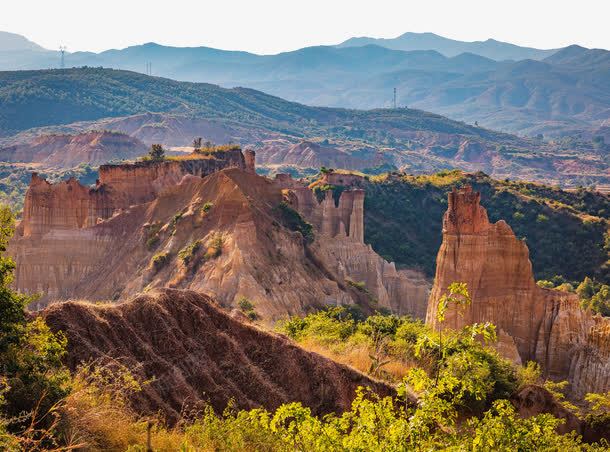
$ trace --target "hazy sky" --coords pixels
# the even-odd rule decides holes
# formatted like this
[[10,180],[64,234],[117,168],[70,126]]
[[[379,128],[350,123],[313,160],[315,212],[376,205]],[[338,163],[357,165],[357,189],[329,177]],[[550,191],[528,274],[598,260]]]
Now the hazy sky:
[[0,7],[0,30],[19,33],[47,48],[56,49],[60,44],[67,45],[69,51],[84,50],[98,51],[154,41],[162,44],[180,46],[204,46],[252,51],[258,53],[274,53],[319,44],[335,44],[353,36],[394,37],[408,31],[418,32],[431,31],[451,38],[470,41],[490,38],[541,48],[555,48],[575,43],[588,47],[610,48],[610,0],[604,0],[396,0],[300,0],[197,0],[146,1],[136,0],[2,0]]

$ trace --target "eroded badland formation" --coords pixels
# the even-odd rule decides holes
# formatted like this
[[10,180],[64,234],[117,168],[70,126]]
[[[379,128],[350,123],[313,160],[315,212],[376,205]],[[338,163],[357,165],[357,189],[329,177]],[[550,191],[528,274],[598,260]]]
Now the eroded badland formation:
[[[575,394],[582,395],[587,392],[606,391],[610,386],[610,321],[581,309],[577,294],[539,288],[534,281],[527,245],[522,241],[517,239],[509,225],[503,219],[491,225],[484,208],[480,204],[480,194],[468,188],[450,193],[448,208],[443,221],[443,241],[438,255],[436,275],[428,306],[427,322],[436,327],[458,328],[478,322],[492,322],[497,326],[500,340],[498,346],[502,354],[519,362],[538,361],[548,376],[557,379],[568,379]],[[436,314],[439,300],[451,283],[457,281],[466,282],[473,302],[464,309],[451,305],[442,326],[438,324]]]
[[[383,308],[423,318],[429,285],[422,277],[396,269],[394,265],[385,261],[363,242],[363,191],[348,189],[342,193],[336,206],[331,191],[322,203],[317,202],[311,190],[285,176],[270,180],[254,174],[254,153],[237,149],[189,159],[100,167],[100,180],[95,188],[84,187],[73,179],[53,186],[34,175],[26,197],[23,218],[9,249],[17,261],[15,284],[19,290],[43,293],[39,306],[50,300],[81,298],[92,300],[115,300],[157,287],[192,289],[212,295],[226,306],[234,306],[245,296],[256,305],[258,313],[269,320],[302,313],[325,304],[357,304],[370,308]],[[314,225],[313,243],[305,245],[303,235],[285,226],[295,209]],[[363,281],[367,291],[354,285]]]
[[[160,288],[187,289],[215,298],[224,308],[233,308],[245,297],[265,323],[330,304],[356,304],[369,312],[381,308],[422,319],[435,326],[437,302],[451,282],[466,281],[473,303],[462,313],[451,307],[443,327],[458,328],[476,322],[491,322],[498,326],[500,353],[518,362],[539,361],[548,377],[570,380],[573,394],[607,391],[610,387],[610,321],[581,310],[576,295],[539,288],[534,280],[526,244],[517,239],[505,221],[490,224],[478,194],[469,189],[451,192],[443,229],[443,242],[439,252],[434,287],[417,272],[398,269],[364,243],[364,194],[359,176],[337,173],[326,174],[320,184],[342,189],[325,191],[321,200],[313,189],[284,174],[272,180],[255,174],[254,152],[232,149],[167,161],[101,166],[99,183],[92,189],[72,180],[53,185],[34,175],[26,197],[23,218],[8,249],[17,262],[15,284],[18,290],[45,294],[36,304],[39,308],[57,299],[118,300]],[[121,347],[122,337],[135,324],[157,322],[176,345],[208,327],[195,321],[209,315],[220,320],[211,322],[222,331],[237,327],[249,341],[263,336],[269,347],[283,350],[289,345],[277,338],[272,339],[208,306],[209,300],[192,292],[166,291],[113,307],[94,308],[76,303],[53,305],[45,314],[52,326],[69,331],[72,364],[83,358],[94,358]],[[159,389],[144,402],[152,409],[158,408],[168,397],[174,401],[200,388],[190,380],[206,373],[202,370],[178,379],[186,382],[174,392]],[[192,338],[213,369],[218,360],[207,355],[208,344]],[[345,407],[344,389],[334,388],[333,405]],[[167,327],[156,311],[170,312],[176,328]],[[302,372],[326,372],[330,363],[315,363]],[[138,355],[147,345],[141,337],[126,355]],[[239,395],[241,406],[253,406],[261,402],[246,394]],[[168,357],[153,351],[149,366],[161,365]],[[260,396],[282,399],[282,389],[275,388]],[[352,382],[361,380],[344,369],[334,370]],[[184,370],[178,353],[170,362]],[[252,361],[241,350],[235,354]]]

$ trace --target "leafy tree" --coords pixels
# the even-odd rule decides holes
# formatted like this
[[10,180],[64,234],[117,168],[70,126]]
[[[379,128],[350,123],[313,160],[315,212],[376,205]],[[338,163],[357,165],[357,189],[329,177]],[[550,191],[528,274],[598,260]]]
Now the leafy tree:
[[581,300],[588,299],[592,298],[595,293],[595,289],[593,281],[587,276],[578,286],[576,289],[576,292]]
[[193,144],[194,152],[198,152],[201,150],[202,142],[202,138],[200,137],[198,137],[193,140]]
[[14,219],[9,207],[0,206],[0,375],[2,399],[0,403],[2,418],[8,419],[8,429],[13,432],[18,432],[27,427],[36,429],[52,423],[53,417],[49,413],[57,402],[67,394],[69,389],[69,373],[62,367],[61,359],[65,353],[66,339],[64,334],[53,334],[40,316],[30,320],[25,308],[33,298],[15,292],[10,286],[15,265],[12,259],[4,255],[8,242],[14,230]]
[[153,144],[149,152],[149,158],[154,161],[160,161],[165,159],[165,151],[162,145],[160,144]]

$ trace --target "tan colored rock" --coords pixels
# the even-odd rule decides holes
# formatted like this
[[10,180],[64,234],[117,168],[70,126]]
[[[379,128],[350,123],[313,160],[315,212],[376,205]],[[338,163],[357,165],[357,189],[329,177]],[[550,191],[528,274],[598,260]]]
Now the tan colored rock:
[[[338,281],[362,283],[372,298],[379,306],[401,315],[410,315],[416,318],[424,318],[430,285],[422,274],[413,270],[397,270],[394,263],[387,262],[364,243],[364,190],[358,189],[346,190],[342,192],[336,206],[332,191],[327,191],[323,200],[319,204],[312,191],[306,188],[297,188],[288,192],[288,198],[291,203],[320,233],[312,248],[320,260],[326,263],[325,268],[333,274]],[[352,184],[362,178],[357,177],[341,179],[341,183]],[[329,179],[325,183],[333,182],[338,185],[339,179]]]
[[[147,167],[138,165],[104,168],[97,188],[89,189],[74,182],[52,185],[35,178],[27,197],[27,212],[8,250],[16,260],[15,285],[20,291],[44,293],[37,306],[54,299],[114,300],[158,287],[191,289],[215,296],[224,306],[234,306],[241,297],[248,298],[265,321],[297,314],[328,304],[362,304],[367,310],[383,306],[402,313],[422,313],[429,287],[423,278],[412,278],[382,259],[362,242],[363,222],[363,191],[344,192],[337,208],[331,198],[321,209],[330,216],[325,219],[320,212],[315,244],[305,245],[301,235],[282,226],[276,208],[284,199],[283,190],[273,181],[245,171],[240,167],[214,171],[221,163],[203,159],[205,166],[187,166],[181,161]],[[368,283],[379,305],[346,283],[347,278]],[[181,257],[192,244],[196,244],[187,261]],[[166,256],[162,264],[152,262],[154,254]],[[244,160],[228,160],[223,163],[237,167]],[[202,208],[207,202],[214,206],[205,213]],[[324,235],[318,227],[327,229],[330,235]]]
[[[485,209],[479,205],[480,195],[467,186],[464,190],[450,192],[448,208],[443,221],[443,240],[437,259],[436,275],[428,306],[426,322],[436,328],[459,328],[477,322],[493,322],[501,332],[499,350],[506,356],[516,360],[514,353],[515,348],[522,362],[534,360],[541,364],[546,375],[558,379],[570,378],[575,393],[610,388],[610,361],[602,359],[610,352],[609,319],[595,319],[591,314],[580,309],[578,297],[574,294],[540,288],[535,284],[527,246],[516,238],[510,227],[503,220],[493,224],[489,223]],[[472,301],[471,305],[462,311],[453,306],[448,309],[445,322],[439,326],[436,317],[438,302],[452,282],[466,282]]]
[[245,168],[244,158],[240,150],[216,152],[208,158],[201,158],[186,160],[170,160],[159,162],[141,162],[117,165],[102,165],[99,170],[99,179],[95,188],[84,187],[74,179],[54,185],[50,184],[34,173],[29,189],[25,196],[23,218],[18,234],[26,236],[44,234],[50,231],[58,230],[87,228],[111,217],[120,209],[152,201],[164,188],[178,184],[185,175],[192,175],[203,177],[227,167]]

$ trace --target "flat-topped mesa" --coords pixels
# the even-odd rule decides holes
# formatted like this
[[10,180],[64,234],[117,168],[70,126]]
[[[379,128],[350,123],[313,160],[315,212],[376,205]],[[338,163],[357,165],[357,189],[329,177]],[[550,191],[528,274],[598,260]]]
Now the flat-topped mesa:
[[[580,394],[588,390],[610,389],[610,363],[600,364],[600,357],[610,355],[610,340],[599,339],[610,331],[608,319],[597,319],[580,308],[577,294],[540,288],[535,284],[527,245],[517,238],[508,224],[501,220],[494,224],[489,223],[485,209],[480,206],[480,194],[467,187],[449,194],[448,209],[443,220],[443,240],[438,254],[435,281],[429,298],[426,322],[435,328],[449,328],[458,329],[474,323],[490,322],[496,325],[502,339],[499,349],[505,356],[523,362],[534,360],[541,364],[546,376],[572,381],[572,391]],[[443,324],[437,322],[438,302],[452,282],[466,282],[472,301],[463,311],[452,305],[448,307]]]
[[[189,158],[155,162],[147,161],[114,165],[102,165],[99,170],[99,179],[95,187],[87,187],[72,179],[56,184],[49,183],[34,173],[24,201],[23,219],[16,233],[24,236],[41,235],[51,230],[76,229],[87,228],[109,218],[118,210],[152,201],[163,189],[178,184],[185,175],[204,177],[228,167],[247,168],[246,160],[240,149],[229,149]],[[249,164],[254,166],[254,156],[250,155]]]
[[328,171],[321,176],[320,182],[323,184],[348,187],[360,187],[364,181],[364,177],[358,174],[345,173],[345,172]]

